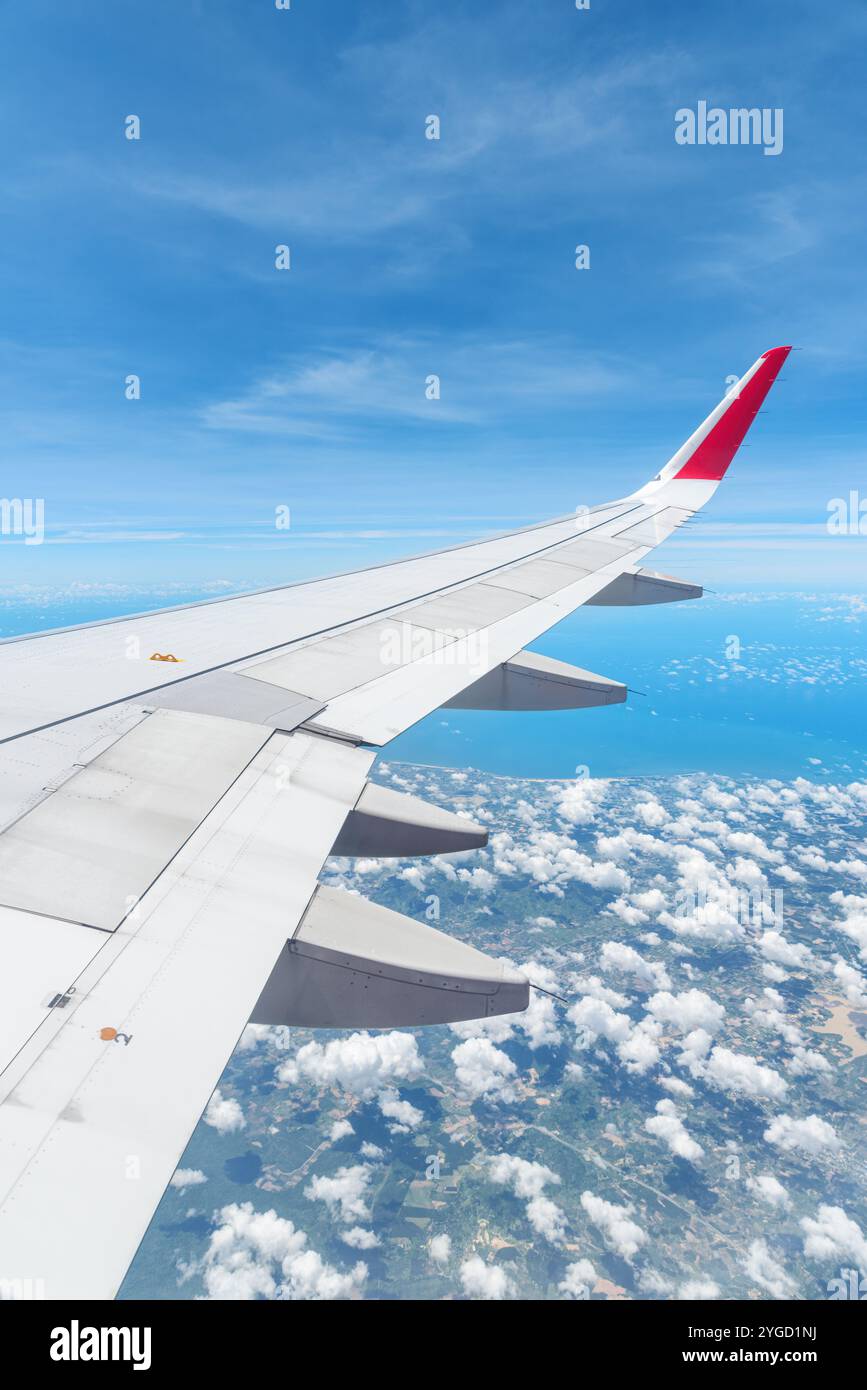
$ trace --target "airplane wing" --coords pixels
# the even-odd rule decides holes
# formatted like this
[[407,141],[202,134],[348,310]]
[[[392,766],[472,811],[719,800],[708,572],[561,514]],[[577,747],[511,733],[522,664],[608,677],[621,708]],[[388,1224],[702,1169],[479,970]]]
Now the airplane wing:
[[0,642],[0,1297],[113,1298],[168,1182],[247,1021],[314,1027],[416,1026],[518,1011],[527,1006],[530,986],[521,974],[412,919],[316,883],[328,855],[418,855],[471,849],[487,842],[484,830],[457,816],[367,782],[378,749],[437,707],[561,710],[625,700],[624,685],[524,650],[579,605],[634,605],[698,597],[701,588],[645,569],[642,561],[711,498],[790,350],[765,352],[654,479],[625,499],[508,535],[348,575]]

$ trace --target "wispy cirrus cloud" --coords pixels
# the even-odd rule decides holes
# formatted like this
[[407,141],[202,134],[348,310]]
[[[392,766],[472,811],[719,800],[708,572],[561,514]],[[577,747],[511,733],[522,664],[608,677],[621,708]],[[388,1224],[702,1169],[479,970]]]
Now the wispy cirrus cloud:
[[[646,367],[630,365],[610,354],[595,354],[578,350],[568,342],[549,339],[500,341],[469,335],[454,340],[386,338],[370,348],[323,350],[313,358],[289,360],[234,398],[206,404],[201,411],[202,422],[210,428],[268,433],[312,435],[326,439],[346,438],[354,424],[399,420],[476,426],[546,407],[563,409],[634,387],[636,376],[650,376]],[[439,398],[428,398],[434,377]]]

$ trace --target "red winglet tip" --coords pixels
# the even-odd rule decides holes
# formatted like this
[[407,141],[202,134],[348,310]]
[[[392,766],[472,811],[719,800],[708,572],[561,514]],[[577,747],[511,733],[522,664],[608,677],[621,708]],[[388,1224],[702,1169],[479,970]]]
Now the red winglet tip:
[[762,354],[759,360],[763,365],[757,369],[738,395],[734,396],[720,417],[675,476],[679,479],[697,479],[717,482],[721,480],[745,436],[792,347],[788,345],[771,349]]

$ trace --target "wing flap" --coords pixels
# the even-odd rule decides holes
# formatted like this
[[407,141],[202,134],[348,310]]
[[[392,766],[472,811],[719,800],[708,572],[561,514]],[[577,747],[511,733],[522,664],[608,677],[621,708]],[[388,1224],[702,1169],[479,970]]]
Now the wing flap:
[[687,600],[701,597],[703,593],[702,587],[693,583],[645,569],[634,568],[626,570],[595,596],[588,600],[588,606],[643,606]]
[[346,821],[332,849],[332,855],[350,857],[389,857],[398,858],[462,852],[486,846],[489,832],[466,817],[445,810],[415,797],[375,783],[368,783]]
[[548,597],[589,574],[589,568],[570,565],[556,558],[559,552],[553,552],[552,558],[527,562],[492,577],[487,581],[491,586],[518,591],[538,599]]
[[241,674],[246,678],[304,692],[308,696],[323,701],[367,683],[401,660],[399,652],[429,649],[430,643],[428,630],[406,621],[382,618],[342,633],[301,646],[275,657],[241,668]]
[[0,900],[4,905],[109,931],[115,929],[268,738],[272,731],[235,720],[160,710],[121,737],[0,836]]
[[488,583],[482,583],[464,588],[456,592],[404,610],[399,616],[401,620],[447,634],[456,631],[463,634],[483,628],[531,605],[534,599],[525,594],[505,590]]
[[526,978],[514,968],[413,919],[347,893],[320,886],[294,936],[278,960],[252,1015],[252,1022],[309,1027],[368,1027],[385,1028],[438,1024],[525,1010],[530,990]]
[[586,708],[625,702],[627,690],[625,685],[580,668],[531,652],[519,652],[515,658],[496,667],[447,703],[446,708],[506,710],[546,710]]

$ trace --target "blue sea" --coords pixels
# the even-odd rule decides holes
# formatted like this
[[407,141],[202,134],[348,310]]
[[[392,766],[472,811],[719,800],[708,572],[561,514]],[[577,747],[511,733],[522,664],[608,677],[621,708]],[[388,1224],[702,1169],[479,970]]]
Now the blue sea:
[[624,705],[572,712],[520,714],[450,711],[433,716],[390,745],[389,756],[408,761],[467,764],[493,772],[544,778],[571,777],[583,766],[594,776],[656,776],[692,771],[780,778],[861,775],[867,766],[863,716],[867,686],[867,615],[857,597],[752,594],[709,596],[685,603],[638,609],[583,608],[535,644],[533,649],[627,684],[631,691]]

